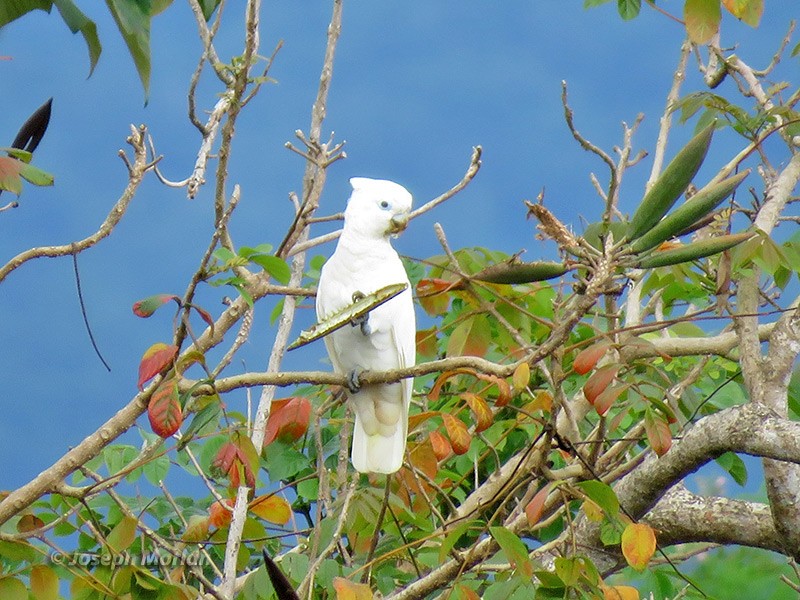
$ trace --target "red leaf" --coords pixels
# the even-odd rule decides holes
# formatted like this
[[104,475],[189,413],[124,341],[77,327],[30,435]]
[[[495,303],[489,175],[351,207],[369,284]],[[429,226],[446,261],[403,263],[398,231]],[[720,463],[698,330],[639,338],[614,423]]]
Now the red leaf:
[[439,462],[447,458],[452,452],[452,448],[447,438],[438,431],[430,431],[429,437],[434,454]]
[[135,315],[144,318],[150,317],[156,310],[173,299],[180,307],[180,299],[177,295],[163,294],[157,294],[135,302],[132,308]]
[[476,424],[475,429],[476,434],[483,431],[493,424],[493,413],[484,399],[479,395],[469,392],[461,393],[461,398],[465,400],[472,411],[475,417]]
[[439,316],[447,313],[450,301],[450,296],[446,293],[454,283],[436,278],[432,279],[423,279],[419,281],[416,287],[417,296],[420,303],[424,310],[431,316]]
[[10,157],[2,156],[0,159],[0,190],[8,191],[19,196],[22,188],[22,182],[20,173],[23,163],[17,159]]
[[458,418],[448,413],[442,413],[443,422],[452,446],[454,454],[461,455],[466,453],[469,449],[471,441],[471,437],[465,424]]
[[645,411],[645,418],[644,423],[646,435],[651,446],[658,456],[661,456],[667,452],[671,446],[672,441],[670,428],[668,424],[661,415],[651,410]]
[[214,320],[210,313],[204,309],[192,303],[191,307],[196,311],[209,327],[213,336],[214,330]]
[[153,432],[163,438],[168,438],[176,432],[182,423],[183,417],[179,400],[177,381],[173,378],[169,378],[160,384],[151,397],[148,406],[148,416]]
[[606,353],[612,345],[607,341],[601,341],[590,346],[578,353],[573,363],[573,370],[578,374],[583,375],[589,372],[595,367],[597,363]]
[[585,397],[590,404],[594,404],[597,397],[604,392],[615,378],[619,369],[619,365],[607,365],[594,372],[589,378],[584,385],[583,390]]
[[286,399],[273,401],[266,427],[264,445],[268,445],[277,438],[287,443],[295,441],[302,437],[308,429],[310,419],[311,405],[308,399],[304,397],[294,397]]
[[512,395],[512,388],[506,380],[496,376],[482,373],[475,373],[475,376],[481,380],[496,385],[498,389],[498,395],[494,402],[495,406],[501,407],[506,406],[511,399]]
[[140,390],[143,389],[143,385],[148,381],[169,367],[177,355],[178,351],[178,347],[174,345],[168,345],[160,342],[153,345],[145,351],[139,366],[139,375],[137,384]]
[[525,508],[526,517],[530,526],[536,525],[542,517],[544,506],[552,486],[551,482],[547,484],[539,490]]

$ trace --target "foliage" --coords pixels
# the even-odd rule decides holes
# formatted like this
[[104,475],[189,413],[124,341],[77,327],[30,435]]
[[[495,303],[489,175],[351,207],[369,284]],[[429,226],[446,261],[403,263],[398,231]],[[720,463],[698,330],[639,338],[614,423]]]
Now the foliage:
[[[637,126],[627,127],[617,160],[579,136],[566,111],[573,136],[611,168],[595,220],[580,235],[556,219],[543,203],[520,203],[518,217],[534,216],[540,236],[558,246],[560,261],[525,261],[485,247],[451,249],[441,228],[442,254],[407,263],[425,325],[417,334],[418,364],[398,374],[366,373],[369,383],[415,376],[406,461],[390,477],[355,474],[347,461],[352,414],[342,397],[343,375],[280,370],[296,306],[311,303],[320,263],[305,258],[327,166],[343,157],[342,146],[320,140],[342,5],[336,1],[309,134],[298,133],[306,168],[295,219],[280,244],[236,245],[227,226],[240,195],[224,195],[237,117],[268,77],[251,75],[259,61],[256,36],[248,36],[236,69],[215,71],[224,90],[208,118],[196,168],[186,183],[190,197],[205,183],[210,147],[218,142],[213,233],[183,296],[168,292],[143,298],[131,307],[139,318],[174,309],[171,329],[157,333],[138,366],[138,394],[100,429],[34,480],[0,498],[0,597],[53,598],[67,581],[72,597],[193,598],[207,592],[223,598],[272,599],[285,584],[276,567],[300,597],[351,599],[374,598],[638,598],[634,583],[647,578],[662,596],[704,597],[706,576],[691,580],[680,563],[688,544],[749,544],[793,555],[800,532],[771,515],[797,506],[795,491],[772,485],[767,505],[696,497],[679,485],[685,475],[715,459],[740,483],[748,476],[737,451],[770,458],[764,469],[791,475],[799,462],[797,415],[798,378],[790,379],[800,343],[789,283],[800,269],[800,239],[776,240],[773,231],[800,177],[791,124],[797,93],[788,99],[760,87],[763,79],[738,58],[725,64],[725,72],[760,102],[749,112],[706,90],[685,96],[668,110],[657,145],[664,151],[672,114],[687,119],[700,114],[697,133],[650,181],[630,219],[618,209],[622,175],[638,162],[631,145]],[[269,372],[239,371],[233,359],[266,295],[281,295]],[[167,3],[108,1],[147,88],[149,19]],[[390,287],[369,294],[302,337],[297,347],[348,323],[403,290]],[[730,127],[740,142],[705,185],[692,186],[717,129]],[[703,38],[719,25],[717,1],[686,1],[689,34]],[[142,127],[131,134],[132,159],[126,159],[132,190],[152,168]],[[216,314],[194,302],[198,286],[234,290],[236,298]],[[258,385],[264,389],[252,415],[227,409],[224,395]],[[202,495],[172,495],[164,482],[174,472],[203,484]],[[72,28],[77,10],[69,0],[38,1],[1,21],[55,5]],[[151,432],[143,432],[141,448],[116,441],[146,411]],[[762,3],[723,2],[730,12],[756,26]],[[452,194],[468,184],[480,167],[480,148]],[[767,160],[762,143],[769,135],[782,142],[777,160]],[[636,17],[642,3],[619,0],[622,18]],[[94,66],[100,44],[82,20]],[[758,192],[744,202],[739,187],[746,178]],[[61,254],[74,254],[98,241],[66,247]],[[758,185],[744,161],[751,160],[764,181]],[[276,387],[291,385],[291,397],[276,399]],[[237,325],[221,358],[214,352]],[[687,527],[705,501],[704,519]],[[780,315],[766,323],[757,320],[767,310]],[[0,268],[1,278],[22,263]],[[217,4],[203,3],[205,19]]]

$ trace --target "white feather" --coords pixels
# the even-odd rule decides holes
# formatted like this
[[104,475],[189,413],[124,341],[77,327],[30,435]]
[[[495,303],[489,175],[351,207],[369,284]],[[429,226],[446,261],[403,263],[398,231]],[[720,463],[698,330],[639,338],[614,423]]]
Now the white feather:
[[[405,223],[413,199],[407,190],[395,182],[362,178],[351,178],[353,192],[346,208],[344,229],[334,253],[322,268],[316,299],[316,310],[319,321],[353,303],[353,292],[369,294],[390,284],[408,282],[408,278],[400,258],[390,244],[390,236],[396,231],[398,223]],[[408,290],[370,312],[368,319],[368,335],[359,327],[345,326],[324,338],[334,369],[346,375],[354,370],[384,371],[390,369],[411,366],[415,363],[415,318],[410,285]],[[351,457],[354,467],[360,472],[394,473],[402,465],[405,449],[412,380],[406,379],[394,384],[364,385],[359,392],[350,397],[356,415]]]

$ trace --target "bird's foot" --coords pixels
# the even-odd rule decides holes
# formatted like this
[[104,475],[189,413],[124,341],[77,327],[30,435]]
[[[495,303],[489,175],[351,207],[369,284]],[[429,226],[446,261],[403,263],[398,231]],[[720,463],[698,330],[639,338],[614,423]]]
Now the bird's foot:
[[[368,313],[356,318],[355,318],[350,321],[351,326],[355,327],[359,326],[363,335],[368,336],[370,335],[371,331],[368,320],[370,315]],[[362,292],[357,291],[352,294],[352,299],[354,303],[364,298],[365,296]]]
[[350,371],[347,375],[347,380],[346,384],[348,389],[352,394],[356,394],[361,390],[360,375],[362,370],[357,368]]

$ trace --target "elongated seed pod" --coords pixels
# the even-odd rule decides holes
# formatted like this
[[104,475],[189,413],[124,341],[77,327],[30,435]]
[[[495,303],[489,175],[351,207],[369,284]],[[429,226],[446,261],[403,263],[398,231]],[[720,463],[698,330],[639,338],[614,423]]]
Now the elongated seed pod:
[[648,269],[673,265],[713,255],[724,251],[752,237],[756,233],[748,232],[733,234],[703,240],[668,250],[653,253],[641,259],[638,264],[639,268]]
[[750,172],[749,169],[712,185],[707,186],[699,191],[682,205],[665,217],[646,233],[634,241],[630,248],[635,252],[639,253],[655,247],[684,230],[710,213],[723,201],[729,196]]
[[655,225],[670,209],[685,190],[696,174],[705,157],[710,144],[714,128],[713,122],[695,135],[667,166],[644,197],[630,222],[627,233],[627,239],[632,241],[638,239]]
[[489,283],[512,284],[521,284],[547,280],[563,275],[569,268],[562,263],[544,261],[535,262],[506,262],[490,266],[472,276],[473,279]]

